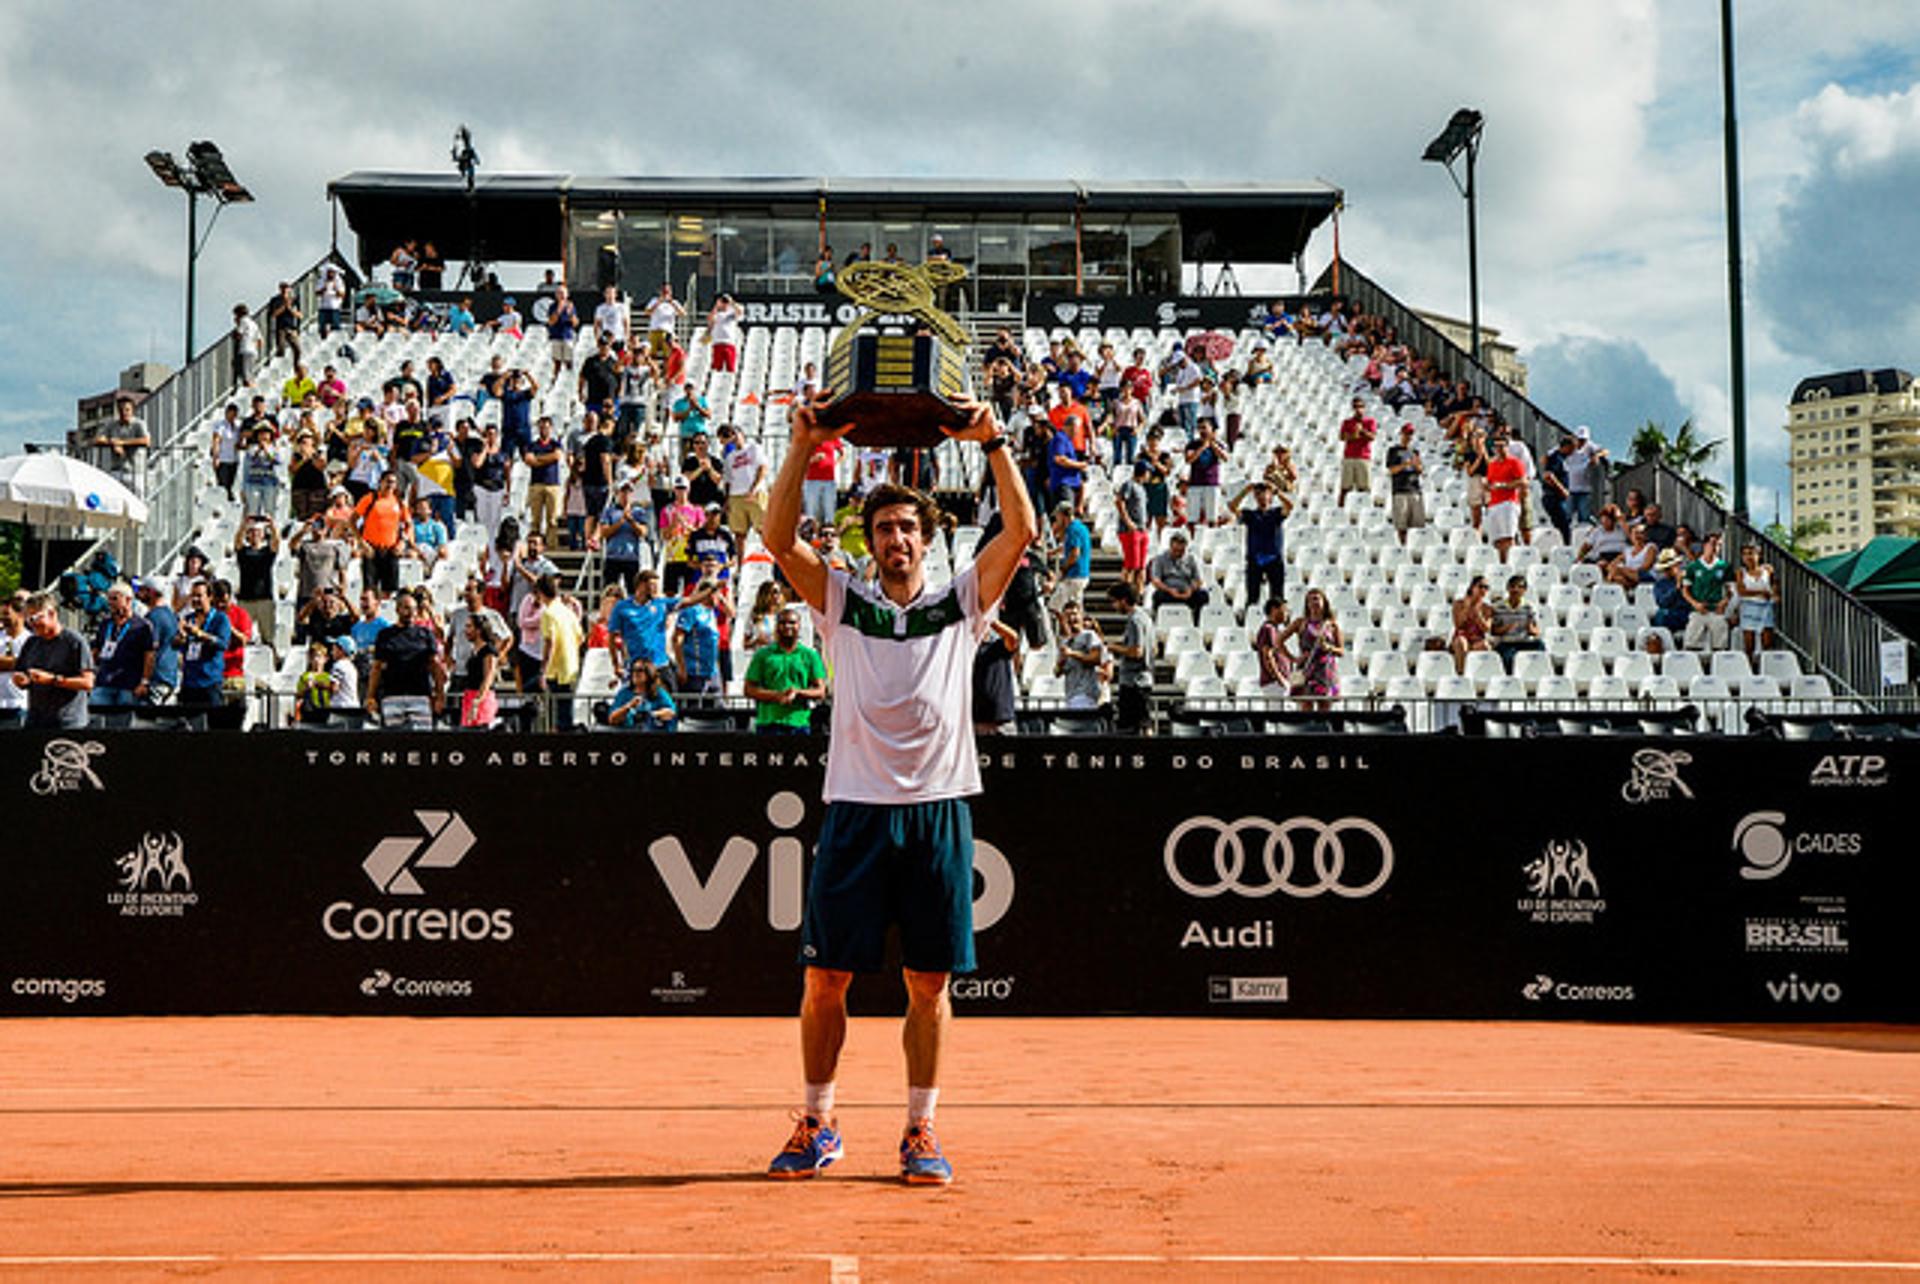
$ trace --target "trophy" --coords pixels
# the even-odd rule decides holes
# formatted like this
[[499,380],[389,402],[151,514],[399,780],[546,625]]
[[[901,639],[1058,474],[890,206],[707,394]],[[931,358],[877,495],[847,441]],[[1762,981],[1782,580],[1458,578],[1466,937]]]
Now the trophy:
[[[824,382],[830,401],[815,413],[819,423],[830,428],[852,423],[848,438],[859,445],[930,447],[944,439],[943,427],[960,427],[968,418],[952,401],[966,395],[966,364],[970,335],[935,303],[936,292],[964,278],[966,269],[949,261],[935,260],[917,266],[880,262],[857,262],[842,269],[837,280],[838,290],[865,310],[838,333],[827,355]],[[904,318],[914,323],[910,333],[886,333],[880,327],[884,319]]]

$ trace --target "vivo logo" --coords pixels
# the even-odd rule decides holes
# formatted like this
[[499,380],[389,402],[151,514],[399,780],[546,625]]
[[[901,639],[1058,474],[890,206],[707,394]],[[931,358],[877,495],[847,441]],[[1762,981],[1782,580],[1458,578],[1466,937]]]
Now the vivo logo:
[[1796,973],[1791,973],[1785,980],[1765,982],[1767,992],[1776,1003],[1838,1003],[1842,997],[1842,989],[1839,983],[1802,980]]
[[[648,846],[648,855],[688,927],[696,931],[712,931],[719,925],[760,856],[760,845],[745,836],[730,836],[704,880],[698,875],[682,840],[670,835],[655,840]],[[778,931],[793,931],[801,927],[804,902],[806,846],[792,831],[804,820],[806,808],[801,796],[784,790],[769,798],[764,815],[778,833],[767,845],[768,925]],[[1011,864],[992,844],[975,840],[975,872],[985,883],[974,904],[974,930],[992,928],[1009,910],[1016,886]]]

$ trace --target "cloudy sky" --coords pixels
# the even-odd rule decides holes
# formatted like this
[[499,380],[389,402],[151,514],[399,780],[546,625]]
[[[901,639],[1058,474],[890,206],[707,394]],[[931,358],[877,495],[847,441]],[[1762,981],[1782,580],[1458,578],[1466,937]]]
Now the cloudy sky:
[[[1729,429],[1717,7],[1708,0],[1193,0],[1180,6],[1101,0],[759,4],[416,3],[79,5],[52,0],[0,4],[0,145],[11,163],[0,204],[0,451],[61,436],[80,396],[105,389],[132,360],[177,360],[182,341],[184,202],[152,180],[139,157],[213,137],[260,200],[223,216],[200,262],[199,334],[211,339],[234,299],[256,300],[327,248],[326,181],[355,169],[444,169],[452,127],[469,122],[487,168],[623,174],[949,175],[1018,178],[1329,179],[1348,193],[1341,243],[1352,260],[1410,304],[1466,312],[1463,203],[1420,149],[1458,105],[1486,112],[1480,203],[1482,311],[1531,361],[1535,400],[1620,447],[1639,420],[1693,418],[1715,437]],[[1908,0],[1738,0],[1753,504],[1766,517],[1784,480],[1784,398],[1804,374],[1920,361],[1920,307],[1911,249],[1920,234],[1920,5]],[[1316,273],[1332,250],[1324,231],[1311,253]]]

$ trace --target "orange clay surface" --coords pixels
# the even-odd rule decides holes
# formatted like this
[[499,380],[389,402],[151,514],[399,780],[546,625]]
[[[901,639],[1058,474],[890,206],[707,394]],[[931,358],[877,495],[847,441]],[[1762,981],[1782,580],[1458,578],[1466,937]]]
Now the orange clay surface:
[[1920,1029],[963,1019],[950,1041],[939,1130],[959,1177],[951,1188],[904,1188],[894,1175],[903,1099],[896,1022],[855,1021],[839,1081],[847,1159],[818,1180],[775,1184],[760,1174],[787,1134],[798,1074],[794,1024],[772,1020],[234,1019],[11,1020],[0,1024],[0,1279],[787,1279],[808,1281],[1225,1279],[1920,1278]]

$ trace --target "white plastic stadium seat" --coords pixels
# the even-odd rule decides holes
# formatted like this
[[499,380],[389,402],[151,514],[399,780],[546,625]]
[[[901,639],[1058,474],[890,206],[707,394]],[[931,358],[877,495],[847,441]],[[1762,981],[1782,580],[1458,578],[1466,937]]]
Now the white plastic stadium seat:
[[1669,651],[1664,654],[1660,668],[1663,674],[1672,678],[1683,687],[1687,687],[1693,680],[1701,676],[1704,670],[1697,655],[1689,652]]
[[1553,657],[1542,651],[1524,651],[1515,654],[1513,667],[1514,676],[1530,688],[1537,688],[1542,681],[1554,673]]

